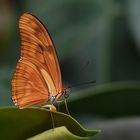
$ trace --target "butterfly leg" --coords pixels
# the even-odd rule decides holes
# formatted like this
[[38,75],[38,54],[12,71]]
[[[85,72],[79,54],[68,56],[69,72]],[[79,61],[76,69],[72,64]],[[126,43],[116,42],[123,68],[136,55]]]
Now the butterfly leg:
[[52,111],[55,112],[57,111],[56,107],[53,105],[48,104],[41,107],[51,110],[50,111],[50,115],[52,123],[52,127],[54,131],[55,125],[54,119]]
[[70,115],[70,113],[68,107],[67,101],[68,100],[64,99],[65,106],[67,114]]
[[53,118],[53,114],[50,110],[51,122],[52,120],[52,125],[53,131],[55,127],[54,116]]
[[61,100],[57,100],[57,104],[58,103],[64,102],[65,104],[65,108],[68,115],[70,115],[70,113],[68,107],[67,101],[66,98],[64,100],[60,99]]

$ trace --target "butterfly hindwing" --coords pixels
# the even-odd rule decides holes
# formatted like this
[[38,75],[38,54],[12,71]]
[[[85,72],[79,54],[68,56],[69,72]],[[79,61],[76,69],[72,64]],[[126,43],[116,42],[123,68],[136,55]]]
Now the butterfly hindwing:
[[26,106],[30,106],[36,103],[39,103],[44,101],[48,101],[48,91],[47,84],[46,86],[44,81],[43,83],[43,77],[42,77],[40,72],[38,71],[38,67],[36,66],[32,63],[27,60],[23,60],[25,59],[21,60],[17,63],[17,65],[16,69],[12,82],[12,98],[15,103],[16,104],[21,108],[25,108]]

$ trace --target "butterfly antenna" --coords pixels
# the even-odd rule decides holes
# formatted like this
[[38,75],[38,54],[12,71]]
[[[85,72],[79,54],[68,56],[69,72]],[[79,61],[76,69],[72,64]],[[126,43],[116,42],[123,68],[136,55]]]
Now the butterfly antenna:
[[87,81],[89,82],[85,82],[72,85],[71,87],[75,87],[84,86],[91,85],[96,83],[96,81]]

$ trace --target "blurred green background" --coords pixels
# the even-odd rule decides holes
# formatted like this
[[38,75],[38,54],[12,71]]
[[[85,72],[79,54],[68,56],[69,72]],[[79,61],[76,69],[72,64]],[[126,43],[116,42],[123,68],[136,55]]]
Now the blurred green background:
[[59,57],[64,85],[71,85],[96,80],[96,84],[81,86],[76,88],[72,88],[71,94],[68,100],[68,103],[71,114],[80,120],[86,126],[90,128],[99,128],[104,131],[95,139],[100,140],[118,140],[131,139],[135,140],[139,139],[139,132],[132,130],[136,130],[140,129],[140,118],[139,120],[140,111],[139,107],[140,103],[140,50],[140,1],[136,0],[88,0],[84,1],[78,0],[60,0],[56,1],[52,0],[26,0],[22,1],[14,0],[1,0],[0,3],[0,105],[2,106],[13,105],[11,98],[11,80],[15,67],[20,55],[20,37],[18,27],[18,21],[20,16],[25,12],[29,12],[37,16],[47,27],[53,39]]

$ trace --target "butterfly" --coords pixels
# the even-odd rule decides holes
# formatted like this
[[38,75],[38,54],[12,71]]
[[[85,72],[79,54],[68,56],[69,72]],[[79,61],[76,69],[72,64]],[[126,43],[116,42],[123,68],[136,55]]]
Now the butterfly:
[[21,38],[21,55],[16,67],[15,73],[14,73],[12,81],[12,99],[15,104],[16,105],[21,109],[26,108],[30,106],[44,104],[50,104],[48,105],[49,109],[55,107],[50,105],[61,100],[62,95],[63,96],[67,96],[67,92],[69,91],[69,88],[63,88],[62,84],[60,67],[59,64],[58,59],[54,45],[52,40],[48,31],[38,18],[33,15],[29,13],[24,13],[21,17],[19,21],[19,26]]

